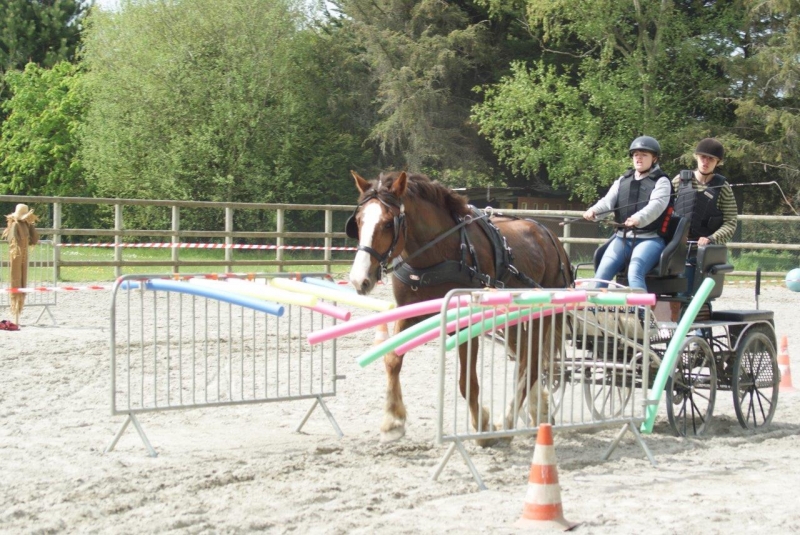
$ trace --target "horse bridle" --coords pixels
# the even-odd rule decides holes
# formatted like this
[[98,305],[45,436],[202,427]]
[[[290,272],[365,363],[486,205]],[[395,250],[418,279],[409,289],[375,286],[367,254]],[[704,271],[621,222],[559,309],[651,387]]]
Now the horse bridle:
[[359,243],[357,247],[357,251],[365,251],[378,262],[381,270],[378,278],[382,278],[384,272],[389,272],[388,264],[393,258],[392,254],[397,246],[402,232],[405,241],[407,231],[404,206],[401,200],[393,196],[385,198],[380,197],[377,191],[374,191],[361,200],[352,214],[346,223],[345,230],[348,237],[358,240],[359,238],[358,225],[356,221],[356,216],[362,205],[376,198],[380,203],[388,208],[391,213],[393,208],[399,211],[393,215],[393,239],[387,251],[381,255],[373,248]]
[[[345,231],[348,237],[358,240],[358,225],[355,218],[362,205],[376,198],[387,208],[396,207],[400,212],[394,216],[394,234],[392,243],[387,252],[382,255],[372,248],[358,244],[357,251],[365,251],[378,261],[381,269],[378,278],[382,278],[384,273],[390,273],[397,270],[414,258],[431,248],[452,234],[461,230],[466,226],[480,219],[487,218],[491,213],[491,208],[479,216],[472,216],[468,215],[462,218],[457,218],[458,223],[453,227],[445,231],[406,258],[402,259],[389,268],[388,263],[394,258],[392,254],[398,244],[401,227],[405,242],[407,228],[403,203],[394,196],[390,197],[392,203],[379,197],[377,193],[372,193],[360,202],[346,223]],[[462,252],[464,248],[466,237],[462,234]]]

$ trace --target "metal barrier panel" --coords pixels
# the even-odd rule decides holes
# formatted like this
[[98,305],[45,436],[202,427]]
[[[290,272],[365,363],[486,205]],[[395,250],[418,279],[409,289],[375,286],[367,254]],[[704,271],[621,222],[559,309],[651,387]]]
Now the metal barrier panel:
[[[33,289],[39,288],[43,291],[32,291],[25,294],[25,307],[34,307],[39,306],[46,307],[55,306],[57,301],[57,293],[49,290],[57,287],[54,264],[54,249],[53,242],[49,240],[41,240],[35,245],[28,248],[28,267],[26,288]],[[0,242],[0,290],[10,289],[10,260],[7,242]],[[10,292],[0,291],[0,307],[6,307],[10,305]]]
[[[461,444],[464,440],[475,440],[483,446],[518,435],[536,434],[540,422],[550,422],[557,430],[617,425],[634,433],[652,461],[652,457],[634,428],[644,420],[648,386],[661,360],[650,348],[652,305],[631,305],[645,301],[642,294],[629,294],[613,291],[486,291],[454,290],[448,294],[442,309],[437,441],[453,443],[435,474],[435,479],[454,450],[459,449],[481,487],[480,478]],[[445,312],[450,302],[467,294],[472,305],[455,308],[446,319]]]
[[284,311],[282,317],[208,297],[187,294],[179,292],[148,289],[147,281],[160,278],[131,275],[120,278],[114,288],[111,309],[111,406],[113,415],[126,414],[128,418],[107,450],[111,450],[129,422],[133,422],[151,454],[156,455],[134,417],[140,413],[194,408],[309,399],[315,402],[299,426],[298,431],[319,403],[340,437],[341,432],[322,399],[336,395],[336,340],[312,346],[306,342],[307,333],[335,324],[335,319],[302,306],[282,305]]

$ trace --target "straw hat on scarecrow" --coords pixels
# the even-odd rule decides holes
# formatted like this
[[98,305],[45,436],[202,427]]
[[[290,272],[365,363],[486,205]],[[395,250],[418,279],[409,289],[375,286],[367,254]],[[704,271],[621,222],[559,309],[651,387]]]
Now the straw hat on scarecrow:
[[[34,245],[38,242],[38,233],[35,227],[38,217],[24,204],[18,204],[14,212],[6,216],[7,226],[2,235],[2,239],[9,241],[10,266],[10,288],[25,288],[27,284],[28,254],[28,247]],[[19,324],[19,317],[23,309],[26,293],[12,293],[10,297],[10,312],[15,318],[15,323]]]

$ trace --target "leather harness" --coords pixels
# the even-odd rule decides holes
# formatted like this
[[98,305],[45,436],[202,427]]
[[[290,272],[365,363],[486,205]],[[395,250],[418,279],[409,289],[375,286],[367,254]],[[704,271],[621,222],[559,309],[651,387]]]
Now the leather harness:
[[[372,199],[377,199],[388,208],[394,207],[400,211],[394,218],[394,234],[392,246],[382,255],[370,247],[359,244],[358,250],[367,252],[379,262],[381,269],[380,277],[385,272],[392,272],[402,282],[416,291],[420,288],[448,283],[453,283],[463,287],[480,287],[505,288],[509,276],[513,275],[526,287],[543,288],[540,284],[526,274],[519,271],[513,264],[513,253],[505,238],[497,227],[487,219],[487,214],[470,205],[470,214],[463,217],[452,215],[456,225],[443,233],[407,258],[403,259],[399,256],[393,259],[391,269],[387,265],[402,233],[404,240],[407,230],[403,203],[391,195],[380,195],[374,193],[363,199],[347,222],[345,231],[350,238],[358,239],[358,228],[355,216],[361,206]],[[457,230],[460,235],[460,260],[445,260],[427,268],[414,268],[407,262]],[[491,242],[494,261],[494,277],[483,272],[478,260],[478,256],[466,230],[466,225],[476,222]],[[555,246],[555,241],[551,232],[540,223],[534,220],[528,220],[536,223],[547,233]],[[566,286],[568,280],[564,272],[563,262],[560,261],[561,274]],[[467,262],[468,255],[472,265]]]

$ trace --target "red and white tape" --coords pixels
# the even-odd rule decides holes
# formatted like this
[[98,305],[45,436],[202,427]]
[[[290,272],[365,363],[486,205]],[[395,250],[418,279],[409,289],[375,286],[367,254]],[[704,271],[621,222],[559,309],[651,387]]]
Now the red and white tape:
[[316,246],[264,245],[247,244],[191,243],[122,243],[118,244],[112,243],[82,243],[78,244],[62,243],[56,246],[64,247],[116,248],[114,247],[129,248],[136,248],[199,249],[230,249],[253,250],[314,250],[347,251],[356,251],[357,247],[332,247]]
[[[791,282],[781,279],[762,279],[761,283],[762,285],[771,284],[783,285],[787,282]],[[755,280],[734,280],[732,281],[726,280],[724,285],[737,284],[755,285]]]
[[69,292],[90,290],[94,291],[103,290],[111,290],[112,286],[91,285],[86,286],[60,286],[54,287],[50,286],[23,288],[4,288],[0,289],[0,292],[17,294],[22,293],[53,292]]

